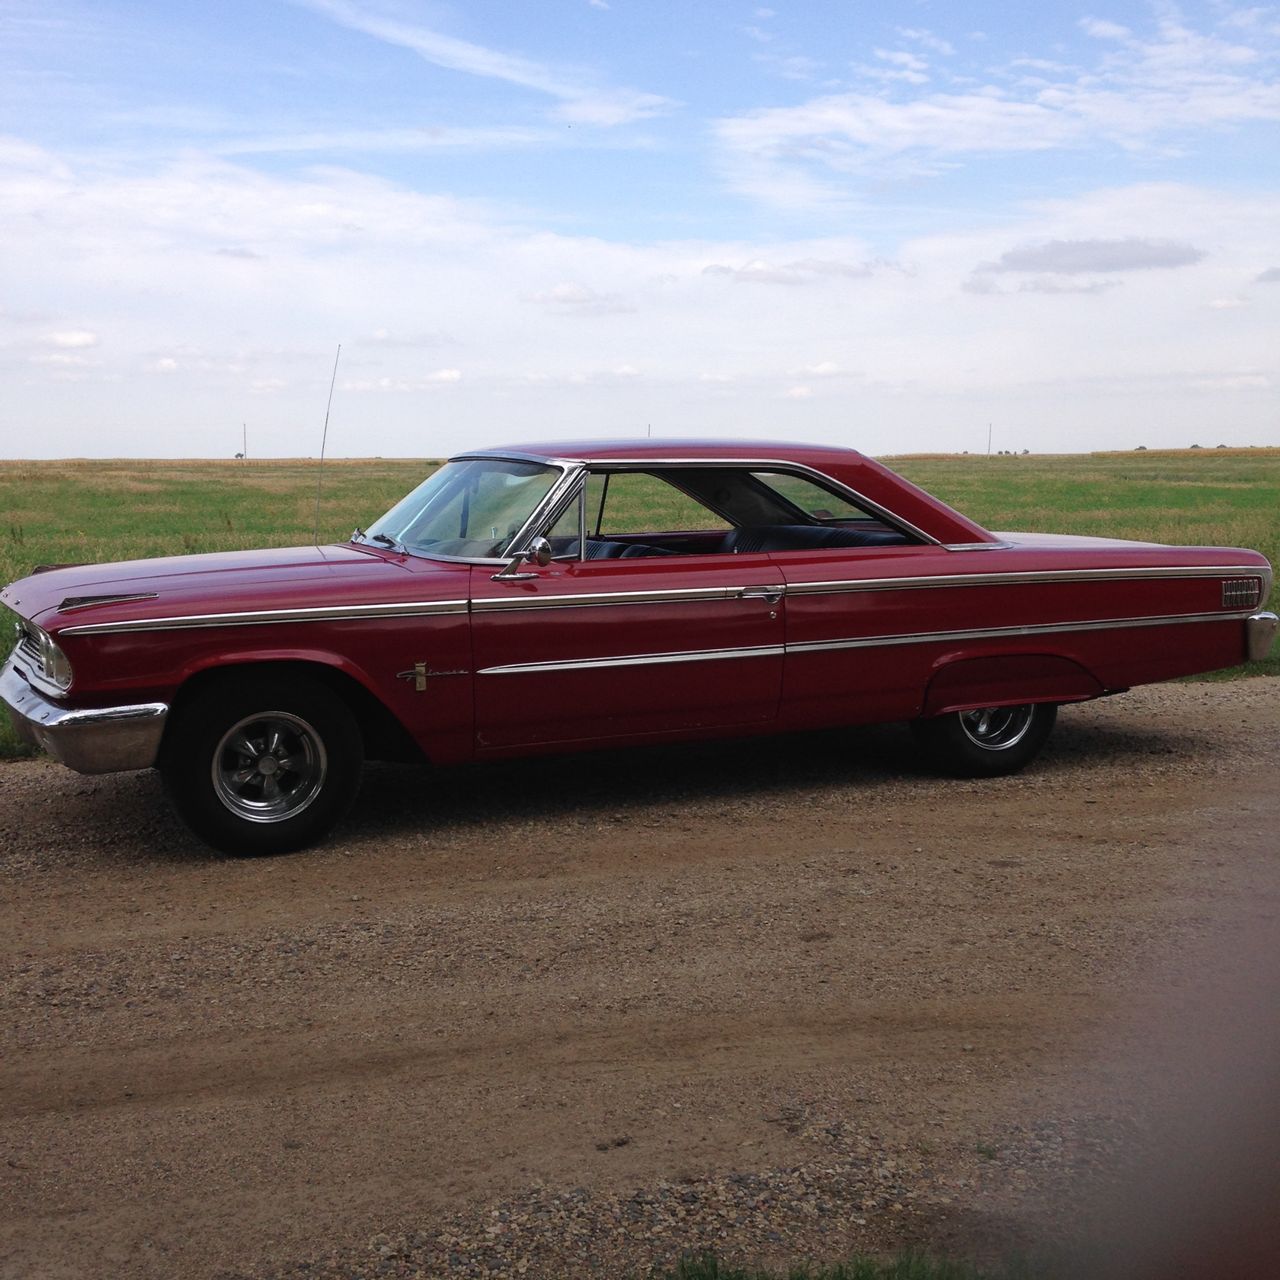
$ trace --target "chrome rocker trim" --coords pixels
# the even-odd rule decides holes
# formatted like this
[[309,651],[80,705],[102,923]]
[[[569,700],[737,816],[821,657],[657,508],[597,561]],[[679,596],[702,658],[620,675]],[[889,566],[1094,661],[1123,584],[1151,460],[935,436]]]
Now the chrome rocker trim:
[[45,751],[71,769],[86,775],[149,768],[155,763],[169,708],[168,704],[160,702],[77,710],[55,705],[33,688],[11,656],[0,671],[0,700],[6,704],[15,729],[22,741]]

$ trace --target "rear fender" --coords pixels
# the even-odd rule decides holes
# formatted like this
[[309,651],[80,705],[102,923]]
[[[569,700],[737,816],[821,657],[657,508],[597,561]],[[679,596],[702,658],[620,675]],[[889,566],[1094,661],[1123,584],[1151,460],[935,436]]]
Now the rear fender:
[[1085,701],[1100,696],[1107,690],[1092,674],[1078,663],[1059,655],[1045,654],[1011,654],[952,660],[938,670],[928,685],[922,715],[932,717],[955,711],[992,706]]

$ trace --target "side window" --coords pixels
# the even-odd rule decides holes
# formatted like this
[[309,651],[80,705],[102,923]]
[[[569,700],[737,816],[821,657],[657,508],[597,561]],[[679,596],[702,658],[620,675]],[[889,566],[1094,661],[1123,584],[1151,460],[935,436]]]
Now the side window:
[[754,479],[765,485],[775,494],[814,520],[844,522],[858,520],[872,520],[877,518],[844,498],[803,477],[788,473],[758,471],[751,473]]
[[591,476],[587,494],[587,519],[589,532],[602,539],[616,535],[665,532],[724,531],[731,527],[724,519],[682,491],[656,476],[647,473],[627,471]]

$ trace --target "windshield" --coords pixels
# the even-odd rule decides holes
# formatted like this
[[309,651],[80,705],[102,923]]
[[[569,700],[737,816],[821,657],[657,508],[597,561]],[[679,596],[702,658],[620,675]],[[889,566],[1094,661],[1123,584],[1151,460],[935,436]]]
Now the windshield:
[[487,459],[447,462],[367,530],[369,540],[381,536],[400,542],[407,551],[420,554],[470,558],[500,558],[561,473],[557,468],[536,463]]

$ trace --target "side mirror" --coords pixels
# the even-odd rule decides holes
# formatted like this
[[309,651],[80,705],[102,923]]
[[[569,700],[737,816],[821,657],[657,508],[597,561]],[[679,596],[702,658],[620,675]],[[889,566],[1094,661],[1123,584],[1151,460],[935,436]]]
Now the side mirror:
[[552,557],[552,549],[548,540],[544,536],[533,539],[529,546],[523,554],[524,562],[535,564],[540,567],[545,567],[551,563]]
[[513,556],[509,563],[497,574],[492,575],[492,581],[507,582],[528,580],[539,576],[532,573],[518,573],[519,566],[524,563],[545,567],[551,563],[553,556],[551,545],[545,537],[538,537],[533,539],[526,550]]

